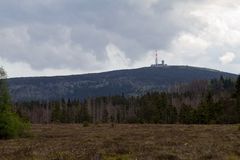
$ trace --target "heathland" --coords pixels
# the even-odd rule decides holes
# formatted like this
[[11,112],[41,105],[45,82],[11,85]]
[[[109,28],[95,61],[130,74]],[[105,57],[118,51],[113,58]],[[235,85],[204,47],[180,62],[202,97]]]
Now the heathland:
[[32,136],[25,138],[6,140],[0,140],[0,159],[9,160],[76,160],[80,159],[107,160],[121,159],[126,160],[136,159],[141,160],[150,160],[154,159],[165,160],[207,160],[211,159],[216,160],[236,160],[240,159],[240,131],[238,125],[170,125],[148,124],[103,124],[92,124],[88,126],[79,124],[53,124],[49,125],[33,125],[31,132]]

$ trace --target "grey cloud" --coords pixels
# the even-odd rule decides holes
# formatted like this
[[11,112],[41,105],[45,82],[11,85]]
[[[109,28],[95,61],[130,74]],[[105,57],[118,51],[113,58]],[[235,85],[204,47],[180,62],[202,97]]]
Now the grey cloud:
[[[183,56],[182,58],[172,43],[184,33],[188,33],[193,36],[193,40],[197,41],[199,37],[208,43],[212,40],[207,36],[202,36],[207,32],[208,26],[190,13],[196,8],[207,4],[214,5],[214,2],[207,0],[202,1],[188,0],[181,1],[175,0],[118,0],[114,1],[110,0],[43,0],[24,0],[20,1],[16,0],[9,0],[7,1],[0,1],[0,46],[2,51],[0,57],[10,62],[22,62],[30,65],[34,70],[55,69],[62,69],[66,68],[74,70],[79,69],[87,71],[93,71],[96,67],[100,70],[108,70],[112,69],[108,62],[109,58],[106,48],[109,44],[114,44],[132,63],[139,61],[151,50],[158,49],[175,56],[177,60],[187,63],[193,64],[197,56],[202,56],[201,52],[213,52],[210,57],[209,62],[217,64],[216,59],[218,59],[216,51],[235,52],[236,47],[217,47],[213,45],[205,49],[196,52],[195,56],[188,56],[189,49],[184,48],[184,42],[179,42],[180,48]],[[195,47],[189,51],[194,51]]]
[[[126,0],[122,1],[114,1],[106,0],[100,1],[78,0],[53,0],[43,1],[37,0],[33,2],[29,0],[19,1],[12,0],[8,2],[0,2],[0,8],[4,14],[0,17],[3,21],[0,24],[2,28],[15,28],[23,25],[27,30],[26,34],[31,39],[23,41],[25,48],[19,50],[15,45],[11,46],[17,50],[12,53],[7,52],[0,55],[10,61],[23,61],[29,64],[34,68],[38,69],[50,67],[55,67],[55,68],[68,66],[69,68],[73,68],[77,66],[74,60],[77,59],[84,62],[85,55],[90,52],[95,55],[100,64],[106,58],[105,49],[108,43],[112,43],[117,45],[122,50],[126,53],[128,57],[132,59],[140,57],[149,50],[153,48],[165,48],[173,37],[178,32],[177,28],[174,28],[174,24],[168,20],[168,10],[170,10],[172,4],[165,1],[159,2],[159,9],[153,9],[155,15],[148,15],[134,3],[130,3]],[[66,53],[59,51],[57,55],[53,50],[59,50],[65,45],[74,48],[79,48]],[[80,67],[87,68],[91,68],[90,64],[80,64]],[[72,61],[66,60],[66,56],[75,56]],[[67,29],[69,35],[65,35]],[[17,32],[23,32],[17,29]],[[20,39],[23,37],[15,37]],[[7,22],[9,26],[6,27]]]

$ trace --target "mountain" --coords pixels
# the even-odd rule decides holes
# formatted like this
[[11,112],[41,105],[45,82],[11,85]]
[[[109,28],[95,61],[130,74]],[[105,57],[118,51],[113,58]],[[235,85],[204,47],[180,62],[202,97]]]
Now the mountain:
[[118,95],[123,93],[126,95],[138,95],[146,92],[155,90],[160,91],[166,90],[170,86],[177,83],[186,83],[190,82],[194,80],[208,80],[221,77],[222,76],[231,78],[235,78],[237,76],[233,74],[210,69],[186,66],[165,66],[163,67],[148,67],[135,69],[121,70],[99,73],[76,75],[65,76],[45,77],[39,77],[17,78],[8,79],[10,93],[14,101],[39,100],[50,100],[64,98],[82,98],[99,96]]

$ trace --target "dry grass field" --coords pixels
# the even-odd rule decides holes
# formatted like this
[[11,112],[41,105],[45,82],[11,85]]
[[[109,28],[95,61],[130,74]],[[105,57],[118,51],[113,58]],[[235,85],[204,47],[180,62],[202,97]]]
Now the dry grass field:
[[27,138],[8,140],[0,140],[0,160],[76,160],[80,159],[87,160],[129,160],[133,159],[142,160],[150,160],[154,159],[165,160],[207,160],[211,159],[220,160],[236,160],[240,159],[240,130],[238,125],[156,125],[152,124],[134,125],[116,125],[113,127],[110,125],[91,125],[87,127],[76,124],[61,124],[57,125],[32,125],[32,135]]

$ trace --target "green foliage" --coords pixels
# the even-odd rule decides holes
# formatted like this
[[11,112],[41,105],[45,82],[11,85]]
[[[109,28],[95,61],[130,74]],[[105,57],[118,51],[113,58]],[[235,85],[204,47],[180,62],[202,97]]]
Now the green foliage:
[[177,120],[178,116],[176,107],[170,106],[169,105],[166,109],[165,116],[166,114],[165,122],[169,124],[173,124],[177,122]]
[[61,118],[61,114],[60,105],[58,103],[54,103],[54,106],[52,112],[52,122],[60,122]]
[[183,104],[180,109],[179,117],[179,121],[180,123],[189,124],[193,123],[193,109],[191,107],[184,104]]
[[177,113],[176,108],[170,105],[168,99],[168,95],[165,93],[159,93],[156,92],[152,93],[148,93],[142,97],[140,98],[139,102],[140,112],[139,116],[140,120],[140,122],[151,123],[172,123],[176,122],[177,118]]
[[[11,107],[10,109],[11,105],[10,104],[10,99],[7,86],[6,79],[5,80],[2,76],[4,75],[0,75],[0,112],[10,111]],[[1,67],[0,69],[1,71]]]
[[0,70],[0,139],[14,138],[16,137],[23,136],[26,132],[27,128],[29,128],[29,125],[21,120],[19,116],[15,113],[12,110],[10,101],[10,97],[8,93],[8,90],[6,82],[6,75],[3,69],[1,67]]
[[11,138],[26,136],[28,134],[27,132],[29,128],[29,124],[25,122],[22,121],[15,113],[7,112],[4,112],[0,113],[0,138],[6,139]]
[[61,101],[62,102],[55,101],[53,102],[51,107],[50,107],[52,111],[51,114],[51,122],[58,123],[82,123],[85,121],[91,122],[89,121],[91,121],[86,104],[78,101],[74,101],[68,100],[67,104],[63,98]]
[[237,116],[239,123],[240,121],[240,76],[239,74],[236,84],[236,94],[235,92],[236,96],[236,102],[237,100],[236,105],[236,109],[238,116],[238,118]]
[[236,92],[237,96],[240,96],[240,74],[237,79],[236,86]]

